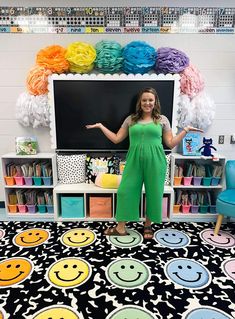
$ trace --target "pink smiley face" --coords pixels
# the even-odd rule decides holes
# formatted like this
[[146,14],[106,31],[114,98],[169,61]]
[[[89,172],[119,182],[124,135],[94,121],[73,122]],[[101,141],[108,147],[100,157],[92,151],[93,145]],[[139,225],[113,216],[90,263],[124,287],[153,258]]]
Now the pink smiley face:
[[4,237],[5,233],[5,231],[1,229],[0,230],[0,239],[2,239]]
[[227,260],[225,260],[222,264],[222,269],[226,276],[230,278],[228,279],[232,279],[235,283],[235,258]]
[[200,234],[201,239],[205,241],[207,243],[216,247],[223,248],[231,248],[235,246],[235,240],[234,236],[228,233],[223,231],[219,231],[218,235],[215,235],[213,229],[204,229]]

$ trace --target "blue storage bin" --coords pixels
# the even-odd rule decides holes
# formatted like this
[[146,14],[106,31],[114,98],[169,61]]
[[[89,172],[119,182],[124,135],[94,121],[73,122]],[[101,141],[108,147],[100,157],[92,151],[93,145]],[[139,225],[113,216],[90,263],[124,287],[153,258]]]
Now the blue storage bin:
[[65,218],[83,218],[84,216],[84,201],[83,197],[73,196],[67,197],[69,196],[61,196],[61,216]]

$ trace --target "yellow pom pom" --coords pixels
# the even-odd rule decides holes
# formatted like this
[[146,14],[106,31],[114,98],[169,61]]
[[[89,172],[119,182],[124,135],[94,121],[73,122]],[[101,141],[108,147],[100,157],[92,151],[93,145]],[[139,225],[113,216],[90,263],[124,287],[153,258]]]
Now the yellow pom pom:
[[96,58],[96,52],[95,48],[91,45],[83,42],[74,42],[69,45],[65,56],[68,61],[69,61],[70,65],[70,71],[78,73],[86,73],[92,70],[94,66],[94,62]]

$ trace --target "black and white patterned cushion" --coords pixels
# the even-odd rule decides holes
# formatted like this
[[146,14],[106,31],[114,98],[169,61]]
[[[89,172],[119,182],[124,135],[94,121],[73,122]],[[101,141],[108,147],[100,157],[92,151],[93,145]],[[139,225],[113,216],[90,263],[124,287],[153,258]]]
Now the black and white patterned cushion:
[[80,183],[85,182],[85,176],[86,178],[85,172],[86,158],[86,154],[82,154],[64,155],[57,154],[57,161],[58,175],[58,179],[59,183],[66,184]]
[[166,155],[167,166],[165,178],[165,183],[163,184],[167,185],[170,185],[170,170],[171,158],[171,154],[167,154],[169,155]]

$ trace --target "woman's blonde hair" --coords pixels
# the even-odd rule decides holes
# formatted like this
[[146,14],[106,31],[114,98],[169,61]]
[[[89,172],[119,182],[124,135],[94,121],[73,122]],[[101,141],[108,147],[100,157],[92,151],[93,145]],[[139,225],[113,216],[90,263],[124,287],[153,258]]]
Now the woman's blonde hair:
[[136,105],[136,113],[132,114],[131,118],[132,122],[132,124],[134,124],[139,121],[142,117],[143,112],[141,108],[141,99],[143,94],[146,93],[150,93],[154,95],[155,99],[154,107],[152,111],[152,117],[154,122],[157,123],[160,119],[161,112],[160,109],[160,103],[158,95],[155,89],[153,88],[145,88],[139,92]]

